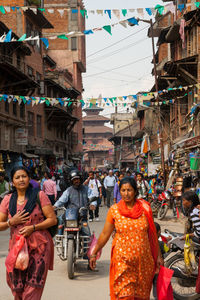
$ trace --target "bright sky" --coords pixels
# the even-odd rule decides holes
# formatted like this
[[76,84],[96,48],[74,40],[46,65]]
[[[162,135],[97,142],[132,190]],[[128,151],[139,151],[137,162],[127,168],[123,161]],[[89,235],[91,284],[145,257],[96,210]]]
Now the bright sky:
[[[104,97],[124,96],[142,91],[148,90],[153,86],[154,80],[151,74],[153,66],[151,63],[152,59],[152,48],[151,39],[147,38],[148,24],[140,22],[139,26],[129,27],[125,28],[120,24],[112,28],[112,36],[105,31],[99,31],[91,35],[87,36],[86,40],[87,58],[87,72],[83,75],[84,81],[84,87],[85,91],[83,95],[84,98],[98,97],[100,94]],[[112,9],[139,8],[154,7],[158,4],[164,5],[161,0],[103,0],[99,1],[95,0],[84,0],[86,9]],[[86,24],[86,29],[90,29],[107,25],[112,24],[119,21],[113,14],[111,21],[107,15],[102,16],[89,14]],[[121,16],[120,21],[131,17],[141,17],[135,12],[124,17]],[[145,11],[144,19],[151,19]],[[109,48],[97,53],[96,52],[107,47]],[[124,65],[126,67],[118,68]],[[115,42],[117,44],[112,46]],[[111,71],[116,68],[118,69]]]

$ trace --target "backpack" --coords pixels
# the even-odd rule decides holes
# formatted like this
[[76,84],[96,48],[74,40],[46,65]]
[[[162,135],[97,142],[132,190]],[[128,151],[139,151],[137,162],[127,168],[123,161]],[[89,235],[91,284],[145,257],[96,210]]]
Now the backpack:
[[[52,226],[47,229],[51,235],[52,239],[57,233],[58,229],[58,217],[57,220],[57,224]],[[36,202],[38,205],[41,211],[42,211],[42,209],[40,199],[39,194],[38,192]],[[46,219],[45,215],[44,218]]]

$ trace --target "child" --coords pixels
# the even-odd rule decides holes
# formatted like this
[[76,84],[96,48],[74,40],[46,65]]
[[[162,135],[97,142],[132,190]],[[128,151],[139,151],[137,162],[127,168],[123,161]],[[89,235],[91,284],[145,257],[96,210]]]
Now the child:
[[[161,232],[161,228],[159,224],[155,222],[154,222],[157,232],[158,239],[159,243],[160,250],[163,258],[164,258],[164,256],[169,250],[169,249],[166,243],[162,240],[160,240],[160,236],[162,239]],[[158,299],[157,296],[157,281],[158,275],[157,273],[154,277],[153,282],[153,295],[156,300]],[[171,239],[170,237],[166,238],[165,237],[166,241],[167,241]]]

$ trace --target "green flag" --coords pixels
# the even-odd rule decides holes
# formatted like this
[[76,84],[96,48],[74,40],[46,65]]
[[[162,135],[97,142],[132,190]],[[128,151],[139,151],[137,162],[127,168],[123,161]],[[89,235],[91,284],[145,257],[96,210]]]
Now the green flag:
[[80,10],[80,12],[83,18],[86,16],[87,16],[87,10]]
[[19,41],[24,41],[26,38],[26,34],[25,34],[21,36],[18,41],[21,42]]
[[200,6],[200,2],[196,2],[194,3],[197,8],[199,8]]
[[160,15],[162,15],[164,11],[164,9],[165,7],[161,5],[156,5],[155,9],[159,12]]
[[41,12],[45,12],[45,8],[39,8],[37,9],[41,11]]
[[4,6],[1,5],[0,8],[0,12],[3,14],[5,14],[5,11]]
[[103,29],[109,33],[111,35],[112,35],[111,28],[111,26],[109,25],[105,25],[107,26],[103,26]]
[[60,35],[58,35],[57,38],[68,40],[68,37],[64,34]]
[[127,15],[127,9],[122,9],[122,13],[124,17]]

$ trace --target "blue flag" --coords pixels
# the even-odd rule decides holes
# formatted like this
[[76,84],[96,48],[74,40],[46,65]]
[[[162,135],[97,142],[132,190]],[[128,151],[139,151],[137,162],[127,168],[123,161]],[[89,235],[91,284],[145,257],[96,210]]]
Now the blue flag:
[[10,29],[5,38],[4,42],[10,42],[11,40],[12,33],[12,29]]
[[49,42],[47,38],[41,38],[41,39],[44,44],[46,48],[47,50],[49,46]]

